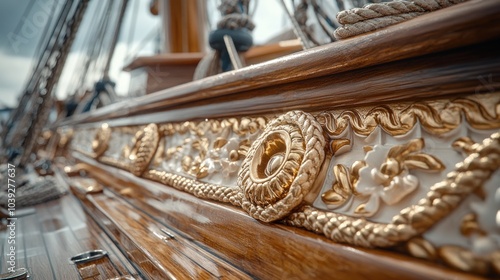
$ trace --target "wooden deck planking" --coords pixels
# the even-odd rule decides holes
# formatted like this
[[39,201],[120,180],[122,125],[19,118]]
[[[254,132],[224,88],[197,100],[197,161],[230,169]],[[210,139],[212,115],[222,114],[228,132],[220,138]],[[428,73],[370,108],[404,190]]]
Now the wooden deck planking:
[[[98,271],[97,275],[92,276],[92,279],[106,279],[120,276],[133,275],[137,278],[138,274],[134,268],[91,218],[82,211],[80,202],[71,195],[67,195],[57,200],[38,205],[34,208],[36,212],[32,214],[20,217],[16,220],[16,268],[27,268],[32,279],[80,279],[81,272]],[[81,265],[80,273],[75,264],[70,263],[69,259],[74,255],[94,249],[103,249],[109,253],[108,257]],[[9,248],[8,239],[9,229],[0,229],[0,252],[2,256],[0,266],[0,273],[6,273],[8,269],[7,259],[6,259]],[[95,270],[87,269],[87,266],[96,268]]]
[[[104,258],[82,265],[77,265],[79,272],[82,277],[91,270],[90,268],[95,267],[94,272],[100,274],[92,276],[96,279],[106,279],[120,276],[129,275],[137,276],[138,274],[135,269],[131,266],[123,256],[121,259],[117,256],[122,254],[111,243],[104,240],[105,235],[95,222],[87,215],[83,211],[79,202],[71,194],[62,198],[59,205],[55,205],[49,209],[56,212],[60,209],[64,209],[59,216],[67,225],[71,230],[70,232],[72,236],[68,236],[68,240],[77,240],[80,248],[80,253],[91,250],[104,250],[108,252],[108,256]],[[52,216],[58,216],[57,213]]]
[[45,245],[41,230],[40,215],[36,213],[20,218],[22,225],[23,223],[24,239],[24,244],[26,255],[26,267],[30,274],[31,279],[38,280],[55,279],[55,277],[49,258],[47,249]]
[[25,227],[23,221],[25,217],[20,217],[22,218],[17,218],[16,223],[16,240],[15,244],[16,248],[16,268],[27,267],[25,242],[24,241],[26,233],[25,231]]
[[59,201],[58,200],[37,206],[37,212],[40,216],[40,220],[42,233],[48,253],[52,268],[54,269],[55,279],[78,279],[78,272],[75,266],[68,261],[73,256],[83,251],[78,241],[73,236],[70,229],[61,218],[61,214],[55,212],[53,208],[58,205]]
[[[108,252],[108,256],[111,262],[110,263],[117,275],[137,275],[136,270],[130,265],[126,259],[122,258],[120,259],[121,252],[114,247],[104,232],[99,227],[83,210],[79,201],[74,196],[70,195],[61,199],[61,204],[65,210],[63,215],[74,233],[76,238],[80,240],[90,249],[87,250],[95,250],[100,249]],[[86,226],[85,228],[80,227],[82,222],[84,222]]]

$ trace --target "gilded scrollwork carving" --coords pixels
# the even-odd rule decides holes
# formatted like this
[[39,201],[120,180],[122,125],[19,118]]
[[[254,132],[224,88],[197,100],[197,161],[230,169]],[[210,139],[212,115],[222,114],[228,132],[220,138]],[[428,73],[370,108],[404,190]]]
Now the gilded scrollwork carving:
[[436,246],[424,238],[420,237],[413,238],[406,243],[406,248],[409,254],[416,257],[433,261],[439,260],[454,268],[464,271],[486,275],[491,273],[496,274],[500,273],[499,266],[498,254],[500,254],[499,246],[492,240],[488,240],[488,232],[481,228],[475,213],[470,213],[464,216],[460,224],[460,231],[463,236],[469,238],[472,242],[472,248],[465,248],[461,246],[453,245]]
[[426,171],[440,171],[444,169],[444,165],[440,160],[433,156],[422,152],[424,145],[424,139],[420,138],[411,140],[405,144],[401,145],[396,145],[388,149],[381,146],[365,148],[368,153],[365,160],[356,161],[350,169],[340,164],[334,165],[333,172],[335,177],[335,181],[331,189],[322,194],[322,200],[327,204],[334,208],[342,205],[353,195],[369,197],[367,202],[359,205],[354,211],[354,215],[369,217],[375,214],[379,209],[379,205],[381,200],[388,205],[392,205],[397,203],[412,192],[418,187],[419,181],[417,177],[410,173],[410,170],[415,169]]
[[156,161],[155,168],[175,173],[178,172],[186,176],[202,180],[209,180],[217,177],[217,183],[226,182],[239,170],[242,160],[246,155],[251,143],[265,127],[266,123],[266,119],[262,117],[252,118],[245,117],[240,119],[232,118],[220,120],[214,119],[197,122],[174,123],[164,124],[159,127],[160,134],[168,141],[169,146],[165,148],[165,155],[162,161]]
[[461,234],[471,240],[472,245],[471,248],[466,248],[454,245],[447,245],[437,248],[438,256],[439,258],[450,266],[464,271],[482,274],[489,274],[493,270],[498,274],[500,270],[498,270],[498,259],[496,259],[497,254],[500,253],[500,245],[489,235],[487,231],[482,228],[479,222],[476,213],[469,213],[463,217],[460,227]]
[[137,132],[134,138],[134,144],[130,152],[129,158],[131,163],[130,164],[130,170],[134,175],[139,176],[145,171],[154,155],[158,146],[159,138],[158,128],[156,124],[150,124],[142,130]]
[[340,164],[335,165],[333,169],[333,173],[335,177],[335,181],[331,189],[322,194],[322,199],[326,204],[331,206],[334,208],[338,207],[344,204],[352,195],[356,195],[357,193],[355,189],[356,184],[359,178],[359,170],[366,165],[366,161],[363,160],[354,162],[354,163],[350,169],[344,165]]
[[481,144],[472,145],[473,152],[462,162],[456,165],[456,169],[448,174],[446,179],[433,185],[427,195],[416,204],[403,209],[393,218],[391,223],[385,224],[377,223],[336,213],[323,211],[310,206],[304,206],[298,211],[288,216],[284,221],[288,224],[305,228],[323,234],[334,241],[369,247],[383,247],[392,246],[409,240],[426,231],[438,221],[450,213],[467,196],[483,185],[500,166],[500,133],[494,133]]
[[[435,102],[422,102],[395,106],[386,105],[370,108],[365,114],[363,110],[345,110],[337,114],[329,112],[321,113],[317,118],[329,135],[334,136],[340,136],[349,126],[357,134],[366,136],[373,132],[377,127],[381,127],[385,132],[392,136],[403,135],[407,133],[418,123],[426,130],[434,134],[440,134],[448,132],[456,128],[462,123],[461,116],[463,115],[471,127],[478,129],[491,129],[500,128],[500,124],[499,111],[493,112],[489,112],[481,102],[465,98],[459,98],[445,103]],[[495,99],[495,108],[500,106],[498,98]]]
[[[444,165],[440,160],[433,156],[422,152],[424,145],[424,140],[421,138],[410,141],[403,145],[397,145],[389,149],[384,161],[379,165],[376,158],[377,156],[378,148],[383,149],[385,147],[376,147],[366,155],[366,165],[359,171],[361,178],[356,182],[355,189],[357,194],[369,197],[368,201],[360,205],[355,209],[354,214],[367,217],[374,215],[379,209],[380,200],[389,205],[393,205],[399,202],[408,195],[415,191],[419,184],[419,180],[415,175],[411,174],[410,170],[415,169],[431,172],[436,172],[444,169]],[[373,155],[373,160],[369,155]]]
[[416,237],[411,239],[406,243],[406,249],[410,255],[411,255],[418,258],[430,260],[434,260],[437,259],[438,255],[437,254],[437,250],[434,245],[425,239],[420,237]]
[[[234,119],[218,122],[206,122],[202,125],[188,122],[181,124],[169,124],[160,126],[159,132],[165,136],[174,136],[178,133],[185,134],[189,132],[196,134],[197,139],[185,138],[180,146],[172,146],[164,151],[166,158],[173,158],[183,150],[186,145],[197,152],[195,157],[185,155],[176,158],[181,160],[182,170],[189,174],[195,175],[193,179],[163,170],[150,169],[142,175],[146,178],[158,181],[201,198],[206,198],[229,203],[243,208],[253,214],[253,216],[265,221],[277,220],[287,214],[302,201],[303,196],[308,192],[323,161],[325,140],[320,127],[311,115],[299,111],[286,114],[274,120],[250,147],[251,142],[248,136],[257,133],[265,123],[264,118],[239,120]],[[202,159],[212,158],[214,152],[223,153],[228,160],[236,164],[244,156],[243,164],[250,166],[252,175],[243,173],[248,169],[240,169],[238,180],[240,188],[235,188],[214,184],[205,183],[198,181],[200,172],[204,167]],[[212,141],[208,141],[208,133],[223,133],[227,128],[245,139],[217,137]],[[255,188],[249,183],[248,177],[262,185]],[[261,187],[267,183],[269,188]],[[252,207],[254,202],[258,207]],[[239,169],[239,162],[235,167]]]
[[[175,188],[200,198],[229,203],[245,210],[254,218],[266,222],[282,220],[286,224],[304,228],[324,235],[331,240],[366,247],[387,247],[402,244],[410,255],[429,260],[444,262],[455,268],[482,273],[494,270],[499,273],[499,249],[479,258],[466,242],[479,240],[485,244],[490,244],[488,233],[492,229],[483,227],[481,220],[494,215],[500,217],[500,191],[492,197],[490,176],[500,168],[500,133],[494,133],[482,143],[475,143],[500,127],[498,95],[489,97],[490,104],[478,97],[389,105],[323,112],[314,116],[300,111],[290,112],[278,117],[273,116],[214,119],[144,126],[114,127],[112,138],[96,127],[81,129],[78,133],[89,136],[74,146],[85,146],[85,152],[103,162],[128,170],[134,174]],[[469,207],[470,212],[454,230],[465,237],[455,244],[445,244],[437,237],[440,232],[436,227],[450,225],[440,221],[457,221],[456,213],[464,214],[462,205]],[[496,219],[495,226],[500,230],[500,218]],[[454,168],[454,163],[462,161]]]
[[100,156],[104,154],[104,153],[108,147],[108,145],[111,135],[111,129],[108,125],[107,123],[103,123],[99,129],[95,132],[94,138],[92,142],[92,148],[93,152],[92,156],[95,158],[99,158]]
[[311,115],[300,111],[294,111],[283,115],[270,122],[265,130],[251,146],[238,174],[238,185],[244,193],[242,204],[242,208],[248,212],[253,218],[268,222],[281,219],[302,202],[303,197],[308,193],[319,171],[324,158],[325,140],[320,126]]

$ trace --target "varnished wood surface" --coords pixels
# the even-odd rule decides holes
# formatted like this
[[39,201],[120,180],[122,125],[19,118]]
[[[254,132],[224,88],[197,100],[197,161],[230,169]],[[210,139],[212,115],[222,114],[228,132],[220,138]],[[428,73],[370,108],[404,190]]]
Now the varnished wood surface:
[[[375,66],[333,75],[327,78],[323,77],[284,85],[270,86],[264,91],[256,89],[226,97],[221,97],[197,101],[165,111],[115,119],[105,120],[111,126],[128,125],[180,121],[196,118],[232,117],[241,115],[266,114],[277,114],[296,109],[312,112],[333,109],[350,108],[357,105],[397,103],[403,101],[414,101],[427,100],[445,95],[457,97],[473,93],[487,93],[500,87],[500,57],[497,52],[500,47],[500,40],[495,40],[481,46],[465,47],[450,51]],[[91,126],[100,125],[90,123]]]
[[132,62],[128,65],[122,69],[126,71],[130,71],[141,67],[156,66],[161,66],[186,65],[197,64],[203,57],[203,53],[166,53],[157,55],[145,57],[139,57]]
[[[28,269],[31,279],[39,280],[58,279],[64,280],[79,279],[106,279],[128,275],[139,277],[136,271],[99,227],[88,216],[84,214],[79,202],[71,195],[66,195],[60,199],[38,205],[33,208],[36,212],[30,215],[19,217],[16,222],[16,268],[24,267]],[[80,265],[71,264],[69,259],[75,255],[83,252],[97,249],[108,251],[108,257]],[[0,233],[0,241],[2,245],[7,244],[6,233],[3,229]],[[82,271],[87,274],[91,270],[95,272],[91,278],[83,276]],[[2,257],[2,272],[6,272],[5,262]],[[7,247],[2,247],[2,255],[6,254]],[[95,269],[85,269],[91,267]]]
[[[139,57],[134,60],[123,68],[124,71],[129,71],[143,67],[148,67],[182,65],[189,65],[193,64],[195,65],[204,57],[205,53],[166,53],[162,54],[150,56]],[[298,40],[292,40],[279,43],[275,43],[270,45],[254,46],[248,51],[243,53],[246,62],[251,64],[258,63],[268,60],[273,57],[282,56],[286,54],[290,54],[298,51],[302,49],[302,46]]]
[[[193,196],[163,185],[135,177],[127,172],[107,166],[74,154],[79,159],[87,162],[86,169],[94,177],[110,188],[114,193],[139,209],[146,212],[159,223],[171,229],[179,235],[208,250],[235,266],[260,279],[452,279],[480,279],[475,276],[451,270],[442,266],[408,257],[388,251],[363,249],[334,243],[323,237],[307,231],[278,224],[262,223],[253,219],[241,210],[228,205],[201,200]],[[96,197],[96,204],[102,198]]]
[[[388,100],[403,100],[411,97],[412,92],[394,91],[387,96],[381,91],[374,95],[370,94],[364,80],[374,76],[370,74],[370,67],[381,66],[390,63],[401,62],[390,67],[404,67],[408,59],[415,59],[415,68],[411,71],[406,70],[406,75],[417,73],[426,64],[419,64],[419,58],[429,54],[454,50],[466,46],[474,47],[500,37],[500,26],[496,23],[500,14],[500,1],[474,0],[434,12],[400,24],[369,34],[315,48],[265,63],[182,85],[147,96],[111,105],[93,113],[79,116],[65,122],[64,124],[71,125],[83,122],[92,122],[168,109],[191,110],[195,102],[215,103],[225,96],[227,100],[240,100],[272,93],[283,90],[288,103],[280,105],[279,110],[289,110],[302,105],[303,92],[307,92],[312,105],[320,106],[329,94],[328,102],[332,103],[334,92],[329,88],[323,89],[321,85],[327,84],[335,88],[335,79],[339,79],[340,85],[339,89],[345,91],[334,104],[341,105],[340,102],[357,105]],[[460,83],[452,86],[445,83],[433,89],[429,86],[423,88],[418,97],[440,96],[454,94]],[[494,66],[474,66],[475,70],[464,74],[485,74],[498,73],[498,60]],[[422,76],[412,76],[414,81],[423,81],[430,74],[439,74],[447,69],[451,70],[455,59],[451,58],[450,65],[441,65],[431,73],[427,72]],[[476,76],[466,76],[465,88],[469,94],[473,86],[471,77],[477,80],[475,86],[480,85]],[[208,112],[207,115],[214,115],[228,112],[223,108],[197,108],[197,112],[210,109],[218,113]],[[231,109],[254,108],[254,104],[245,102],[240,103],[236,102]],[[347,85],[348,77],[355,73],[349,71],[358,71],[358,79],[351,82],[352,88]],[[478,59],[483,55],[480,48],[472,52]],[[382,77],[375,75],[375,84],[383,82]],[[295,88],[303,83],[308,90]],[[386,78],[397,80],[392,74]],[[359,85],[366,86],[359,92]],[[498,83],[489,87],[498,88]],[[186,118],[191,115],[184,112]],[[251,112],[261,112],[257,109]],[[270,98],[269,103],[274,103]]]
[[102,194],[96,195],[88,195],[86,204],[89,209],[115,239],[126,251],[129,258],[143,271],[145,276],[151,279],[216,279],[220,278],[235,279],[249,279],[249,277],[219,259],[212,256],[196,246],[175,233],[171,239],[169,234],[172,230],[166,228],[112,193],[106,191]]

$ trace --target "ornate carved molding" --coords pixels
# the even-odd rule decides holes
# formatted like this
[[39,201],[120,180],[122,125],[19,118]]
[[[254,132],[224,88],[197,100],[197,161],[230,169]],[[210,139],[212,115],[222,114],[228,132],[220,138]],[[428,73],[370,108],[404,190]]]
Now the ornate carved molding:
[[[500,167],[500,133],[493,132],[500,127],[500,94],[485,94],[464,98],[389,105],[323,112],[315,116],[297,110],[277,117],[270,116],[182,122],[143,126],[77,131],[83,139],[71,145],[85,151],[91,147],[98,160],[202,198],[231,204],[241,208],[258,220],[269,222],[281,220],[286,224],[304,228],[326,236],[333,241],[367,247],[385,247],[405,245],[410,255],[431,260],[441,260],[451,266],[462,270],[485,273],[498,266],[498,249],[486,257],[479,256],[462,240],[449,246],[428,236],[441,223],[455,214],[457,208],[472,205],[470,196],[480,196],[491,206],[491,190],[484,191],[482,186],[491,182],[490,178]],[[470,238],[488,230],[466,218],[462,229]],[[497,208],[484,210],[469,209],[471,213],[498,212]],[[475,144],[486,137],[482,144]],[[456,253],[462,257],[452,257]]]
[[94,140],[92,142],[92,147],[93,153],[92,157],[97,158],[104,154],[105,151],[107,150],[109,141],[111,136],[111,130],[108,125],[107,123],[103,123],[99,129],[95,132]]
[[[380,166],[375,166],[368,156],[366,160],[356,161],[353,165],[350,173],[347,166],[339,164],[335,165],[333,170],[336,180],[331,189],[322,194],[322,200],[327,204],[337,207],[342,206],[353,195],[369,197],[368,202],[359,205],[354,211],[353,215],[369,217],[374,215],[379,209],[380,200],[391,206],[399,202],[407,195],[415,190],[418,186],[419,182],[418,178],[410,173],[410,170],[415,169],[426,171],[440,171],[444,169],[444,165],[440,160],[433,156],[422,152],[424,145],[424,139],[423,138],[413,139],[402,145],[393,146],[388,152],[386,157]],[[373,154],[377,152],[371,147],[364,149]],[[360,175],[364,175],[362,180],[360,180]]]
[[134,175],[139,176],[145,171],[154,155],[158,146],[159,141],[159,137],[158,128],[156,124],[150,124],[142,130],[137,133],[134,139],[134,143],[131,151],[129,156],[130,162],[130,170]]
[[315,232],[323,234],[334,241],[367,247],[389,247],[408,240],[424,232],[449,213],[468,195],[485,183],[500,166],[500,133],[496,133],[483,141],[482,145],[473,145],[473,153],[462,162],[457,165],[455,171],[449,173],[446,179],[432,186],[426,197],[420,200],[418,204],[403,209],[392,219],[392,223],[386,224],[381,224],[340,214],[320,210],[310,206],[304,206],[297,212],[293,213],[283,221],[287,224],[306,228]]
[[238,177],[238,185],[244,193],[242,207],[254,218],[268,222],[280,219],[285,216],[300,203],[311,188],[321,167],[325,155],[324,151],[325,141],[321,127],[311,115],[298,111],[292,111],[270,122],[266,129],[252,145],[241,167]]
[[[418,122],[426,131],[437,135],[445,133],[457,128],[462,122],[461,116],[463,115],[471,127],[483,130],[500,128],[500,120],[498,117],[498,110],[492,114],[486,109],[486,105],[480,101],[466,98],[460,98],[445,102],[423,102],[407,104],[389,105],[378,106],[373,108],[368,108],[349,110],[344,110],[339,113],[324,112],[317,116],[318,121],[324,126],[326,132],[333,137],[341,135],[350,126],[356,134],[367,136],[373,132],[377,127],[381,127],[385,132],[392,136],[403,135],[409,132]],[[492,100],[498,109],[499,104],[498,96]],[[485,97],[484,103],[490,101]]]

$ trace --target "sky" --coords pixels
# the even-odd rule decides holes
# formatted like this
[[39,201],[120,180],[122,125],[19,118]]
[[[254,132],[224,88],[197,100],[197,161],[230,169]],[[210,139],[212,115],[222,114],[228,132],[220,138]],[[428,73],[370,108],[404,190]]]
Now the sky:
[[[0,0],[0,108],[6,106],[13,107],[17,106],[18,100],[36,65],[37,57],[43,49],[50,33],[43,33],[48,23],[52,29],[58,13],[61,9],[65,0]],[[121,70],[126,65],[136,56],[152,55],[155,51],[156,30],[160,27],[160,18],[149,13],[149,0],[129,0],[128,6],[119,40],[115,50],[111,65],[110,74],[111,79],[116,81],[116,92],[120,95],[127,95],[130,81],[130,73]],[[105,1],[92,0],[90,2],[56,89],[56,94],[59,100],[79,90],[80,79],[79,74],[82,68],[89,44],[86,39],[91,31],[96,20],[96,15],[102,13]],[[259,7],[255,10],[254,19],[256,27],[253,33],[255,43],[259,44],[272,37],[285,26],[290,26],[278,0],[257,1]],[[94,76],[88,79],[87,86],[91,86],[100,77],[98,69],[93,69]],[[218,18],[218,12],[212,12],[210,20],[214,26]],[[207,0],[207,5],[213,10],[218,0]]]

